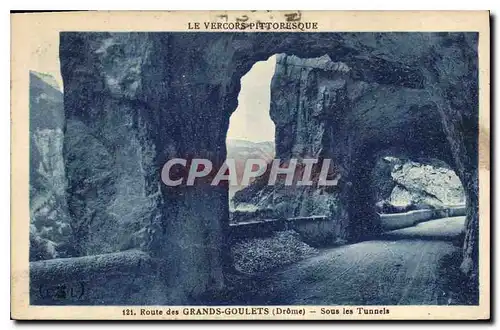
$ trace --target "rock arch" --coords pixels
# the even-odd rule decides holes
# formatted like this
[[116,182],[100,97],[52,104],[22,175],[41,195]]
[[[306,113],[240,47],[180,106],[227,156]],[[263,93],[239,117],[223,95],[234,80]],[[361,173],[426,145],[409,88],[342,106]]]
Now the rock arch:
[[[100,253],[135,247],[148,251],[152,256],[164,259],[166,284],[175,289],[171,298],[182,303],[204,292],[222,287],[226,231],[228,218],[227,189],[205,185],[174,188],[161,185],[160,172],[165,161],[174,157],[207,157],[217,165],[225,160],[225,141],[230,115],[236,108],[241,78],[255,62],[280,53],[306,58],[329,56],[331,60],[346,63],[364,82],[404,87],[426,99],[426,103],[406,110],[417,114],[408,118],[412,120],[424,112],[422,107],[434,107],[439,115],[437,126],[429,126],[416,133],[415,146],[425,132],[436,132],[435,143],[423,151],[448,153],[466,191],[468,208],[463,270],[473,279],[477,277],[478,240],[477,135],[478,130],[477,33],[104,33],[62,32],[60,43],[60,58],[64,87],[65,125],[64,154],[68,186],[68,202],[79,237],[80,255]],[[363,178],[363,166],[359,166],[361,160],[369,163],[370,139],[389,144],[408,133],[388,130],[373,133],[367,120],[360,127],[359,114],[354,111],[343,117],[344,122],[352,125],[352,131],[334,131],[332,137],[340,144],[331,150],[352,176]],[[370,208],[364,208],[356,192],[364,180],[352,182],[345,198],[350,219],[369,217]],[[370,224],[351,221],[352,232],[361,228],[370,229]],[[365,130],[365,134],[351,134]]]

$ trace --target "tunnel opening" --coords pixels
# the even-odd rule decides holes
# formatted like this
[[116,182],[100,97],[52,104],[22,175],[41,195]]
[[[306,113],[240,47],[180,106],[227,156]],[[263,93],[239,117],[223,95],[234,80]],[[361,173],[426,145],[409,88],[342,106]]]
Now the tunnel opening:
[[[276,62],[276,54],[263,61],[259,61],[253,64],[252,68],[241,78],[241,87],[238,97],[238,106],[231,116],[226,138],[226,146],[227,154],[226,159],[234,162],[236,173],[237,182],[231,182],[228,187],[229,203],[229,211],[234,213],[235,209],[233,198],[237,192],[242,190],[256,179],[251,177],[246,184],[242,182],[247,161],[257,159],[262,160],[267,164],[273,160],[275,153],[275,126],[269,114],[270,101],[271,95],[271,80],[274,73]],[[255,164],[251,169],[255,170]]]
[[[250,70],[241,79],[241,88],[238,98],[238,106],[231,116],[226,138],[227,160],[235,158],[238,186],[229,186],[230,223],[251,221],[320,217],[329,218],[332,212],[336,212],[338,205],[332,205],[332,199],[337,199],[340,170],[329,145],[333,138],[332,131],[338,122],[335,112],[343,112],[342,108],[335,109],[334,105],[338,100],[324,95],[336,87],[336,80],[344,79],[349,71],[348,66],[340,62],[333,62],[328,55],[310,58],[302,58],[281,53],[272,55],[265,61],[255,62]],[[245,162],[252,159],[261,159],[266,165],[262,172],[249,180],[242,180]],[[259,166],[247,164],[248,170],[255,171]],[[273,169],[279,168],[278,174],[274,175]],[[280,170],[291,169],[288,173]]]
[[[383,152],[378,154],[370,174],[371,190],[376,211],[381,219],[381,228],[384,232],[417,225],[426,221],[451,217],[463,217],[454,224],[461,231],[464,226],[466,197],[464,189],[460,179],[450,165],[437,158],[425,158],[387,152]],[[447,229],[443,221],[443,227],[435,226],[436,234]]]
[[[317,252],[316,248],[335,239],[330,213],[335,206],[332,201],[331,186],[318,187],[323,167],[326,181],[335,181],[334,166],[321,145],[330,133],[322,127],[324,118],[315,114],[314,102],[322,92],[318,79],[329,79],[325,76],[319,77],[323,64],[332,62],[327,55],[316,58],[301,58],[281,53],[270,56],[267,60],[254,63],[252,67],[241,79],[241,87],[238,97],[238,106],[231,116],[226,139],[227,161],[233,158],[238,179],[238,186],[228,185],[229,215],[229,243],[232,254],[231,262],[236,270],[249,274],[269,271],[300,260]],[[266,168],[261,175],[243,183],[245,162],[252,159],[262,160]],[[293,174],[277,174],[275,183],[270,183],[275,162],[281,168],[294,168]],[[304,164],[313,159],[316,163],[310,167],[310,175],[305,175]],[[306,176],[311,180],[312,186],[301,186]],[[319,128],[325,136],[320,135],[308,126]],[[283,101],[284,96],[295,99]],[[255,164],[246,168],[256,170]],[[340,64],[337,69],[346,70]],[[294,178],[287,184],[288,177]]]

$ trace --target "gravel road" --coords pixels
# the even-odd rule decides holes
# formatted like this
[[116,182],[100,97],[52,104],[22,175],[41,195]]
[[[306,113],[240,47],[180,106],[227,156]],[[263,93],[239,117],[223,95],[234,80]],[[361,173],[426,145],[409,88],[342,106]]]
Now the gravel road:
[[459,251],[459,247],[453,245],[453,241],[461,232],[464,226],[465,217],[454,217],[428,221],[411,227],[388,232],[376,240],[362,242],[333,248],[325,249],[318,255],[291,265],[262,279],[259,283],[259,289],[246,299],[246,303],[293,305],[407,305],[436,304],[443,293],[436,283],[439,276],[439,261],[443,258]]

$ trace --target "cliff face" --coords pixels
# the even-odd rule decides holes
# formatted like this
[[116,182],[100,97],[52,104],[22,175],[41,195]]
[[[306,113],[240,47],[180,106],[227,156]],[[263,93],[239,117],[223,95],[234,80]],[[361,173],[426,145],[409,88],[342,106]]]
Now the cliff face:
[[[351,238],[361,237],[377,228],[373,195],[366,190],[378,151],[389,148],[444,160],[454,168],[463,183],[467,197],[468,219],[463,270],[472,277],[477,271],[477,33],[118,33],[61,33],[60,56],[64,87],[66,131],[64,136],[65,168],[68,179],[68,201],[73,221],[79,222],[79,252],[85,254],[139,247],[166,261],[165,279],[174,290],[172,301],[184,302],[210,289],[220,288],[223,283],[223,266],[227,264],[225,240],[229,216],[227,188],[204,183],[191,187],[166,187],[160,183],[161,166],[170,158],[210,158],[217,168],[226,158],[225,140],[230,115],[236,108],[241,78],[255,62],[281,52],[310,59],[312,68],[299,69],[295,59],[281,63],[280,76],[273,81],[273,89],[283,89],[282,95],[272,100],[271,115],[276,124],[277,156],[285,158],[295,155],[322,155],[333,159],[342,176],[332,199],[338,201],[341,231]],[[119,237],[136,237],[126,243]],[[279,79],[289,79],[288,85]]]
[[276,126],[276,139],[277,158],[284,159],[295,158],[319,158],[330,154],[331,135],[333,127],[337,126],[348,108],[349,102],[348,83],[352,89],[350,74],[351,69],[345,64],[341,62],[333,62],[327,54],[319,58],[305,59],[281,54],[277,56],[277,63],[271,86],[271,98],[270,115]]
[[30,71],[30,221],[30,260],[37,260],[72,256],[74,252],[71,245],[71,229],[66,202],[65,194],[66,184],[64,163],[62,151],[63,147],[63,135],[64,119],[63,96],[52,76]]
[[404,157],[385,156],[378,159],[372,173],[372,188],[374,192],[377,208],[380,213],[391,213],[399,209],[443,208],[452,205],[461,205],[465,204],[465,194],[460,180],[453,170],[445,163],[436,159],[420,159],[414,161]]

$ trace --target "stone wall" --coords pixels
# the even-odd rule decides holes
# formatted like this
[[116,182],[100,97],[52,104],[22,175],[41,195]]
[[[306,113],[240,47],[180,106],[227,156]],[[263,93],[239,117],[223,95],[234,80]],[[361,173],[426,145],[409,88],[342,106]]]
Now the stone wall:
[[415,210],[402,213],[388,214],[381,214],[380,216],[382,228],[387,231],[388,230],[393,230],[412,226],[416,225],[421,222],[429,220],[447,217],[464,216],[466,215],[466,210],[464,206],[456,206],[452,207],[447,207],[440,209],[435,209],[433,210],[429,209]]
[[137,305],[143,304],[148,305],[160,305],[169,304],[170,300],[168,287],[161,279],[160,263],[143,252],[137,251],[129,251],[116,253],[74,258],[69,258],[30,262],[30,305]]

